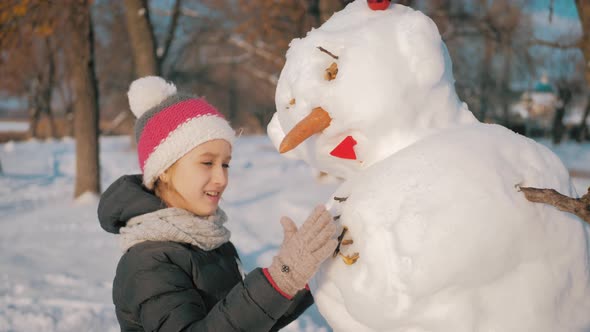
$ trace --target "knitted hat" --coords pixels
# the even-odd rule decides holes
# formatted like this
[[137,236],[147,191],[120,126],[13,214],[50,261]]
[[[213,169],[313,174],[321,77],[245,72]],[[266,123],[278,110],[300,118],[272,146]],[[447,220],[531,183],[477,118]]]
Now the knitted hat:
[[176,87],[171,83],[166,82],[162,77],[148,76],[136,80],[131,83],[128,93],[130,108],[137,118],[135,126],[139,164],[143,173],[143,183],[148,189],[152,189],[157,178],[161,174],[179,159],[198,145],[214,139],[224,139],[231,144],[236,134],[221,113],[203,99],[195,96],[177,93]]

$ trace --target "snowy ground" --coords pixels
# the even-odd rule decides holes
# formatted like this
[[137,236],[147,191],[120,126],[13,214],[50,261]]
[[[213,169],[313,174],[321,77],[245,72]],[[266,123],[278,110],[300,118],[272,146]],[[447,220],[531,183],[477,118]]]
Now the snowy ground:
[[28,121],[0,121],[0,132],[5,131],[26,131],[29,129],[29,125]]
[[[67,139],[61,141],[29,142],[0,144],[0,159],[4,172],[0,179],[0,332],[27,331],[119,331],[111,300],[111,289],[115,266],[120,254],[115,237],[100,229],[96,216],[97,199],[93,197],[86,197],[76,202],[72,201],[75,168],[74,141]],[[282,235],[279,219],[284,213],[300,222],[315,204],[324,202],[336,187],[335,183],[321,184],[315,181],[312,171],[303,163],[282,158],[272,147],[270,141],[264,137],[241,137],[236,144],[230,172],[230,185],[222,204],[229,216],[232,236],[247,269],[267,265],[279,245]],[[138,172],[135,156],[126,137],[109,137],[101,139],[102,183],[104,189],[121,174]],[[580,145],[568,143],[555,147],[548,143],[542,142],[556,152],[569,168],[590,172],[590,144]],[[285,330],[291,331],[330,331],[325,322],[314,307]],[[590,183],[590,179],[575,178],[574,182],[580,194],[585,193]]]

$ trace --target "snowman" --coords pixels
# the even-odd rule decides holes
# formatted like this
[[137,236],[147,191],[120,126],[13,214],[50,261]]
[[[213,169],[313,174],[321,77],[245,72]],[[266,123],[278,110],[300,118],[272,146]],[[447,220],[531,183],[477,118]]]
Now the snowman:
[[499,126],[479,123],[455,92],[451,60],[435,24],[419,11],[393,4],[378,8],[364,0],[356,0],[305,37],[291,42],[276,90],[276,112],[268,127],[269,136],[278,150],[287,157],[304,160],[313,167],[345,180],[326,204],[345,229],[334,259],[327,260],[310,284],[319,311],[335,331],[498,331],[590,331],[590,260],[589,229],[576,217],[549,206],[528,202],[516,186],[526,186],[556,189],[571,196],[576,195],[565,167],[551,151],[533,141]]

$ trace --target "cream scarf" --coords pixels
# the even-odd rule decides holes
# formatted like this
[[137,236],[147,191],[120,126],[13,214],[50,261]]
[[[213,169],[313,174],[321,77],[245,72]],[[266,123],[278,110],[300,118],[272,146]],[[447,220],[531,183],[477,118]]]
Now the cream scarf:
[[199,217],[185,210],[177,208],[167,208],[132,218],[127,222],[126,226],[120,229],[120,243],[124,252],[132,246],[141,242],[148,241],[169,241],[193,244],[206,251],[210,251],[219,247],[223,244],[229,241],[231,233],[223,224],[227,221],[227,217],[224,211],[220,209],[217,210],[216,214],[208,217]]

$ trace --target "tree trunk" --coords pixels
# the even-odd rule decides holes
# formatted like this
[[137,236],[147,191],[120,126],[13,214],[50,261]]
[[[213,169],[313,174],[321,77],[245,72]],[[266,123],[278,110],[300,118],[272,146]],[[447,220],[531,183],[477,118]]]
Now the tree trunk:
[[39,98],[38,99],[40,81],[38,77],[33,78],[29,83],[28,98],[27,97],[28,104],[29,122],[29,126],[30,136],[33,138],[37,138],[37,131],[39,116],[39,106],[37,102]]
[[560,107],[556,108],[554,117],[553,121],[552,132],[552,140],[553,144],[557,145],[561,143],[562,138],[565,131],[565,127],[563,123],[563,119],[565,114],[565,105],[561,104]]
[[563,137],[565,131],[565,127],[563,123],[563,119],[565,115],[566,108],[570,101],[571,101],[572,95],[570,88],[563,85],[559,86],[558,84],[558,91],[559,105],[556,109],[553,121],[552,132],[552,140],[554,145],[560,144]]
[[479,121],[485,122],[488,115],[488,110],[489,104],[488,95],[491,85],[491,77],[490,75],[494,50],[493,42],[489,37],[484,37],[484,42],[485,46],[484,57],[481,64],[480,73],[480,98]]
[[124,0],[127,28],[129,34],[135,67],[135,72],[137,77],[141,77],[151,75],[159,75],[160,71],[156,54],[156,45],[152,27],[149,15],[148,5],[146,0]]
[[55,83],[55,53],[50,41],[49,36],[45,40],[46,48],[48,52],[48,68],[47,74],[43,81],[42,88],[42,113],[46,113],[48,120],[50,135],[50,137],[55,138],[57,137],[57,132],[51,106],[53,91]]
[[99,117],[98,106],[98,90],[94,65],[94,40],[89,0],[81,0],[70,6],[71,13],[68,19],[70,34],[71,50],[77,55],[71,59],[70,71],[74,97],[74,119],[76,146],[76,176],[74,197],[76,198],[86,192],[100,193],[99,150],[98,121]]
[[581,42],[581,47],[585,60],[586,58],[585,75],[586,80],[590,85],[590,2],[585,0],[575,0],[576,5],[579,16],[581,21],[582,29],[583,34]]
[[[585,77],[587,84],[590,84],[590,1],[584,0],[575,0],[575,2],[580,19],[582,27],[583,36],[581,42],[581,48],[585,61]],[[587,126],[586,122],[590,112],[590,102],[585,111],[580,124],[579,125],[579,130],[577,140],[581,141],[586,138]]]
[[504,124],[507,128],[511,128],[510,107],[509,100],[511,76],[512,58],[511,44],[510,40],[506,40],[503,44],[504,61],[503,66],[502,77],[502,81],[500,85],[501,93],[501,101],[503,116],[503,120]]
[[[156,52],[156,43],[149,14],[149,8],[146,0],[125,0],[124,2],[127,28],[131,45],[132,54],[134,62],[135,74],[137,78],[147,76],[160,76],[160,62],[157,57]],[[131,125],[132,129],[135,118],[129,109],[125,111],[129,113],[126,119]],[[132,147],[137,144],[133,131],[129,132]]]
[[[64,80],[58,89],[60,90],[61,101],[64,108],[65,119],[65,123],[66,127],[64,130],[64,135],[71,137],[74,137],[75,134],[74,129],[74,122],[73,101],[71,96],[66,96],[66,91],[72,91],[71,84],[68,80]],[[72,75],[67,74],[64,76],[69,77]]]
[[163,71],[163,63],[168,55],[177,30],[179,18],[180,18],[182,2],[181,0],[176,0],[173,7],[171,16],[171,20],[168,29],[166,37],[163,44],[162,48],[156,50],[156,57],[158,64],[159,72],[162,73]]
[[590,113],[590,100],[589,100],[586,107],[580,123],[578,126],[577,134],[575,138],[577,142],[583,142],[587,137],[587,132],[588,128],[587,127],[587,119]]

